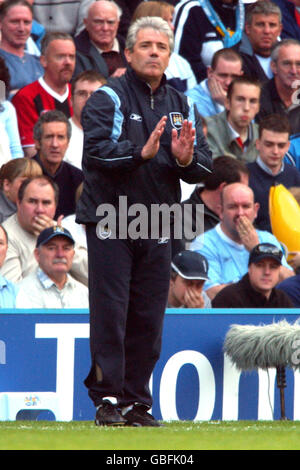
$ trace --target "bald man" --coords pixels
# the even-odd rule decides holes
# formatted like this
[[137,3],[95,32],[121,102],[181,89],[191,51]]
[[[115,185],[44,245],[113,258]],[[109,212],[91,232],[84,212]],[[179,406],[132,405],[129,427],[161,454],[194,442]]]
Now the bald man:
[[121,8],[113,1],[103,0],[99,0],[91,3],[84,20],[85,29],[75,38],[76,50],[77,50],[76,61],[75,76],[85,70],[95,70],[100,73],[106,78],[110,76],[120,76],[126,71],[126,60],[124,54],[124,44],[120,36],[117,36],[120,19],[122,12]]
[[[254,229],[254,222],[260,205],[254,201],[254,195],[251,188],[241,183],[233,183],[224,187],[221,195],[220,222],[217,226],[198,237],[194,241],[191,245],[191,250],[196,251],[205,256],[208,261],[209,267],[208,275],[209,279],[205,284],[205,291],[212,300],[217,293],[227,285],[234,282],[238,282],[246,273],[248,269],[249,252],[259,243],[271,243],[281,249],[281,246],[275,236],[268,232]],[[280,268],[280,281],[295,274],[283,256],[282,265]]]

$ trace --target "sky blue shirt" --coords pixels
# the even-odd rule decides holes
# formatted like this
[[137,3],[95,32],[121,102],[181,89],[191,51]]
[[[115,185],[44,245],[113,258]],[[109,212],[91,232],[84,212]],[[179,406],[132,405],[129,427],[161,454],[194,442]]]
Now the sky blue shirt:
[[212,116],[221,112],[225,109],[222,105],[213,100],[209,89],[207,83],[207,78],[201,82],[191,89],[187,90],[185,93],[196,105],[199,112],[202,117]]
[[44,70],[40,62],[39,57],[33,55],[25,52],[22,58],[14,54],[7,52],[0,48],[0,55],[4,58],[5,62],[10,74],[10,90],[19,89],[35,81],[39,78],[44,74]]
[[1,309],[11,308],[15,308],[16,294],[17,296],[18,291],[18,287],[0,275],[0,312],[1,314]]
[[[204,283],[204,291],[217,285],[237,282],[247,273],[248,269],[249,252],[243,245],[235,242],[225,235],[219,224],[216,227],[197,237],[191,244],[190,249],[200,253],[205,256],[208,262],[209,266],[208,274],[209,280]],[[257,230],[259,239],[259,243],[271,243],[282,249],[280,244],[274,235],[266,231]],[[291,269],[284,256],[282,264]]]

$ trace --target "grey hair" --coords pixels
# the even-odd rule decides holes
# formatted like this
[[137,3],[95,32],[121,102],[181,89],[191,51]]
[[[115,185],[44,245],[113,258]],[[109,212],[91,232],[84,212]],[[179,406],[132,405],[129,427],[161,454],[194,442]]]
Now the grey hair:
[[115,1],[111,0],[96,0],[96,1],[90,4],[89,7],[86,12],[85,17],[86,19],[87,17],[90,9],[94,4],[95,3],[101,1],[105,1],[106,3],[110,3],[114,5],[115,7],[116,8],[118,21],[119,21],[122,15],[123,11],[122,9]]
[[64,113],[58,110],[51,110],[41,114],[41,115],[38,120],[34,126],[33,133],[34,140],[40,142],[43,134],[43,124],[45,123],[58,122],[62,122],[66,124],[67,130],[67,137],[69,141],[70,139],[72,130],[71,125],[69,120]]
[[284,39],[276,44],[275,45],[272,50],[271,55],[271,59],[274,63],[275,62],[278,60],[279,52],[282,47],[291,45],[295,45],[300,47],[300,41],[296,40],[298,39],[291,38],[287,38],[289,39]]
[[275,4],[269,1],[260,1],[253,4],[253,5],[249,10],[246,15],[246,24],[250,25],[252,22],[253,16],[259,14],[268,16],[269,15],[278,15],[280,24],[282,21],[282,16],[281,9]]
[[161,33],[167,35],[169,43],[170,51],[172,54],[174,47],[174,36],[172,31],[170,27],[167,22],[160,17],[143,17],[136,20],[129,28],[126,40],[126,48],[132,52],[135,44],[138,32],[143,29],[149,28],[157,31]]

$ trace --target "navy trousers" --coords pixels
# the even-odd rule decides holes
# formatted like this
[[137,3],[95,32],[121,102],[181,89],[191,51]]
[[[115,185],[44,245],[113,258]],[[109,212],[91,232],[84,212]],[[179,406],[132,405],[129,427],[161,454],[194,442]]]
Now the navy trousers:
[[96,225],[87,225],[89,276],[90,326],[91,369],[85,383],[89,390],[89,396],[97,407],[102,401],[103,397],[111,396],[116,397],[121,407],[134,403],[140,403],[152,407],[152,399],[149,387],[149,380],[160,354],[164,314],[167,303],[170,276],[171,248],[170,241],[162,243],[158,240],[103,239],[97,238]]

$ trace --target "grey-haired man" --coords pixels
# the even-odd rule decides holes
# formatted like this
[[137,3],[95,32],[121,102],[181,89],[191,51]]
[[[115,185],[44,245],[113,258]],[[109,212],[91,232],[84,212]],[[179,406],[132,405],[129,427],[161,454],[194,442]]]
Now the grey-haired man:
[[[195,108],[189,105],[187,98],[165,83],[164,72],[168,64],[173,45],[173,34],[167,23],[160,18],[144,18],[136,21],[129,29],[125,52],[129,67],[125,74],[119,78],[113,79],[94,93],[83,110],[82,123],[85,135],[83,158],[84,185],[77,211],[77,222],[86,224],[89,259],[90,329],[92,365],[89,375],[85,382],[89,390],[89,394],[96,407],[96,424],[101,425],[123,424],[137,426],[157,426],[158,422],[148,412],[152,405],[149,380],[160,354],[163,320],[168,295],[171,258],[170,241],[162,233],[155,237],[150,234],[154,222],[150,217],[152,206],[164,203],[168,207],[180,201],[180,178],[189,183],[199,182],[207,172],[211,171],[211,155],[203,135],[199,117]],[[122,212],[120,205],[120,196],[125,196],[130,210],[141,206],[147,210],[149,231],[144,237],[118,233],[120,218],[116,222],[116,237],[110,235],[114,227],[109,227],[102,209],[113,206],[122,217],[129,215],[127,228],[132,220],[129,214]]]
[[73,278],[70,274],[71,269],[75,252],[74,248],[75,242],[70,232],[62,227],[58,226],[54,226],[44,229],[37,238],[36,247],[34,251],[34,256],[38,264],[37,268],[20,282],[16,303],[17,308],[88,308],[88,288]]

